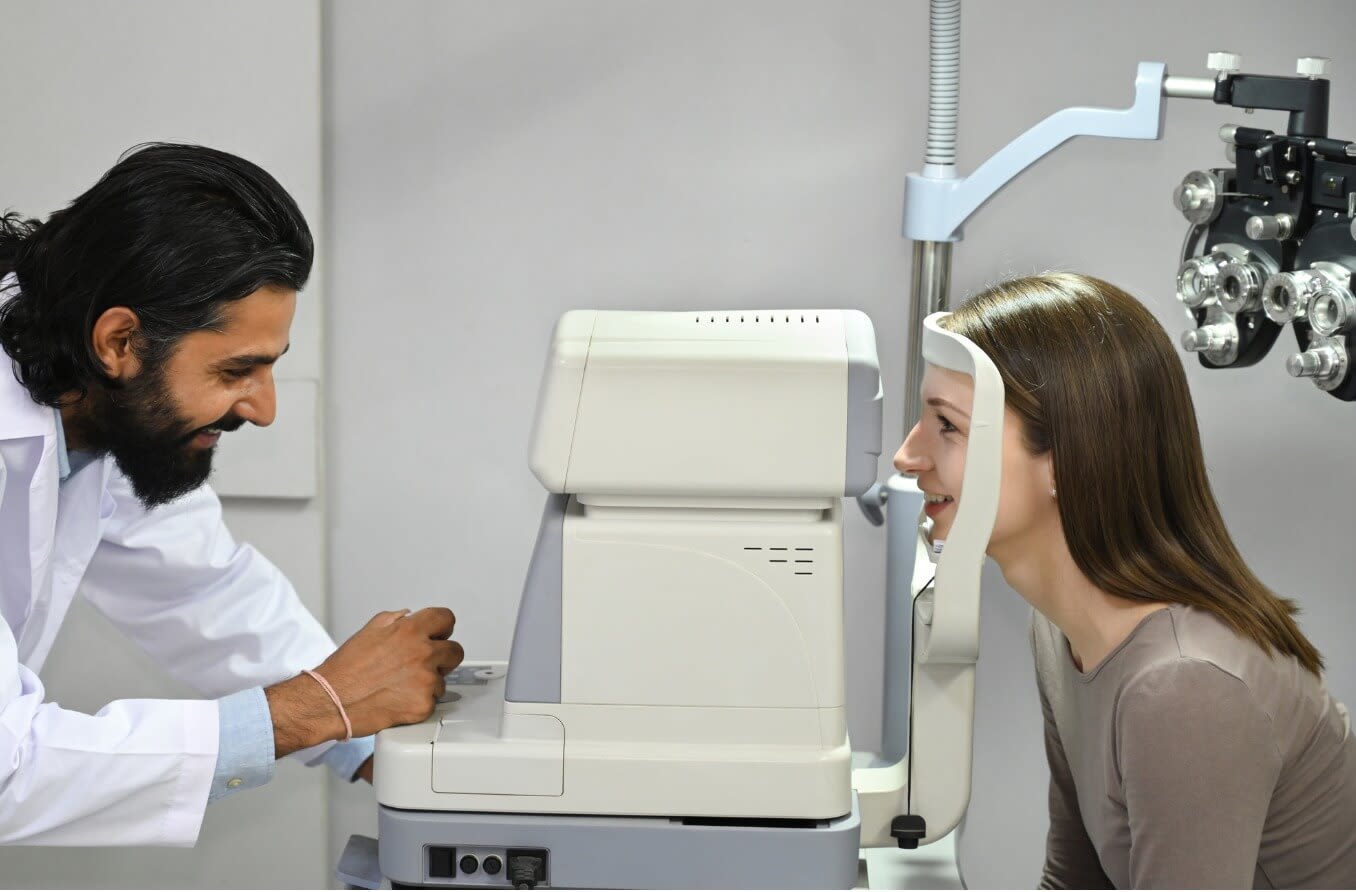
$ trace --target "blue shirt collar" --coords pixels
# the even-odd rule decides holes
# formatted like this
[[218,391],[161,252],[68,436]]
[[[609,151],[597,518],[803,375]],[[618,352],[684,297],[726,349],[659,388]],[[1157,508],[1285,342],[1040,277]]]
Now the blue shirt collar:
[[59,409],[53,409],[55,417],[57,442],[57,451],[59,466],[59,480],[63,483],[69,478],[72,472],[68,450],[61,413]]
[[99,457],[98,453],[80,450],[70,450],[67,443],[61,414],[59,409],[54,409],[57,440],[57,454],[59,470],[59,483],[63,484],[74,474],[93,462]]

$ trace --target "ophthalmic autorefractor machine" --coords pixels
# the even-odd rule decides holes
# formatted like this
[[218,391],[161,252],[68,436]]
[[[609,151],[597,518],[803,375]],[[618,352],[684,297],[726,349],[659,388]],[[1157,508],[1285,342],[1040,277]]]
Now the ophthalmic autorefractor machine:
[[[968,796],[980,567],[997,506],[1003,402],[1002,379],[976,346],[927,320],[923,348],[930,362],[974,376],[976,389],[963,504],[940,557],[916,527],[913,747],[907,758],[856,771],[847,732],[843,647],[842,500],[872,485],[881,448],[881,385],[872,325],[859,311],[801,310],[700,313],[572,311],[555,329],[539,396],[530,465],[549,495],[519,608],[510,661],[461,666],[430,720],[380,733],[376,752],[379,843],[365,841],[387,881],[440,887],[847,888],[857,881],[859,847],[945,834],[961,818]],[[346,858],[361,857],[364,841],[355,837]],[[355,882],[364,872],[349,864],[340,874]]]
[[448,885],[548,884],[555,887],[841,885],[856,878],[858,819],[850,782],[843,669],[841,499],[871,485],[881,447],[880,382],[873,329],[864,314],[840,311],[682,313],[573,311],[555,329],[539,397],[529,466],[549,493],[506,666],[467,666],[448,688],[448,701],[425,723],[382,733],[377,751],[381,869],[392,881]]

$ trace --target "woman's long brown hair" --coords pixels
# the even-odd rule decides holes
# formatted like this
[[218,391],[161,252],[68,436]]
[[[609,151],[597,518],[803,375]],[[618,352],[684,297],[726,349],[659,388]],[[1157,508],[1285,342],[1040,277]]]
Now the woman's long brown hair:
[[974,341],[995,363],[1005,384],[1007,403],[1022,420],[1026,447],[1034,456],[1051,453],[1062,527],[1075,563],[1094,585],[1106,592],[1134,601],[1179,603],[1209,611],[1266,652],[1291,655],[1316,676],[1323,668],[1322,656],[1296,625],[1296,603],[1271,592],[1248,568],[1227,531],[1208,480],[1195,413],[1182,364],[1161,325],[1140,302],[1110,283],[1080,274],[1054,273],[1011,280],[983,291],[946,318],[943,326]]

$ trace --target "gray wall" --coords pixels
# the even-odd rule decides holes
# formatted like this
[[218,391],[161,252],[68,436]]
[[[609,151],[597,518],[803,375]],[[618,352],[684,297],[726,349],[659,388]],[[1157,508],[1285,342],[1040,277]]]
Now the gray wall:
[[[263,0],[218,4],[149,0],[119,4],[87,2],[36,3],[0,0],[0,33],[4,34],[5,75],[0,80],[4,138],[0,140],[0,206],[44,217],[86,189],[132,145],[151,140],[199,142],[241,154],[269,169],[292,193],[313,226],[320,226],[320,8],[316,0],[296,0],[283,4]],[[0,848],[0,887],[253,888],[324,886],[332,873],[326,829],[327,772],[285,762],[270,787],[233,797],[209,808],[196,849],[88,849]],[[77,601],[42,675],[50,696],[69,708],[94,711],[115,698],[192,696],[190,691],[168,678],[82,601]],[[308,502],[233,501],[226,504],[227,519],[237,538],[257,543],[290,576],[310,610],[325,618],[324,503],[319,498]],[[280,377],[320,378],[323,275],[316,275],[299,303],[290,352],[277,371]]]
[[[898,235],[903,175],[921,165],[926,93],[926,3],[773,2],[347,3],[327,6],[327,130],[331,255],[333,625],[346,634],[379,608],[445,602],[460,614],[459,635],[471,657],[504,657],[543,494],[526,467],[526,444],[546,339],[557,314],[570,307],[855,306],[875,319],[888,384],[886,436],[899,442],[908,248]],[[1084,2],[965,0],[960,161],[966,171],[1042,116],[1070,104],[1128,105],[1136,61],[1159,59],[1181,74],[1201,74],[1208,49],[1238,50],[1250,69],[1289,73],[1298,54],[1334,57],[1333,134],[1355,136],[1356,71],[1346,44],[1356,15],[1344,0],[1277,7],[1261,2],[1090,4]],[[1239,544],[1266,582],[1302,600],[1306,629],[1328,655],[1336,694],[1356,700],[1356,656],[1342,645],[1356,618],[1343,550],[1356,470],[1344,457],[1356,431],[1356,410],[1286,377],[1281,350],[1255,370],[1209,374],[1188,362],[1213,480]],[[1170,188],[1190,169],[1224,163],[1216,125],[1244,116],[1181,100],[1168,108],[1165,140],[1157,143],[1075,142],[1038,166],[977,216],[956,254],[956,295],[1008,276],[1055,267],[1109,277],[1143,299],[1175,335],[1182,325],[1171,288],[1184,224],[1169,203]],[[1034,884],[1043,848],[1046,779],[1025,636],[1026,606],[992,572],[984,616],[974,803],[963,844],[966,877],[974,887]],[[880,534],[850,517],[847,602],[853,742],[864,748],[878,741],[882,559]],[[335,840],[373,824],[367,791],[345,790],[335,801]],[[1249,123],[1283,127],[1282,116],[1259,112]]]

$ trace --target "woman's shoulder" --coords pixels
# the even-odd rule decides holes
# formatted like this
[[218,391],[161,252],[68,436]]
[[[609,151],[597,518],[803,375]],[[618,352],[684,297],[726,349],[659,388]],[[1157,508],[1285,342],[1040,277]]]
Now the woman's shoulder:
[[1305,670],[1294,657],[1264,650],[1257,642],[1233,629],[1225,621],[1207,610],[1173,603],[1164,612],[1166,621],[1149,630],[1147,646],[1136,649],[1123,668],[1120,687],[1125,706],[1152,703],[1154,709],[1173,714],[1172,704],[1179,704],[1182,711],[1208,714],[1237,709],[1242,703],[1274,722],[1316,721],[1334,706],[1320,679]]
[[1271,745],[1270,716],[1255,688],[1263,654],[1255,644],[1239,638],[1221,622],[1192,608],[1173,605],[1155,615],[1156,623],[1146,625],[1138,641],[1122,655],[1123,661],[1114,674],[1114,712],[1117,737],[1148,735],[1167,741],[1193,737],[1192,728],[1211,738],[1218,734],[1245,733]]
[[1239,635],[1219,618],[1207,611],[1182,604],[1170,603],[1163,609],[1150,614],[1135,630],[1116,655],[1113,674],[1122,689],[1148,684],[1156,684],[1173,677],[1214,680],[1216,674],[1235,678],[1246,685],[1267,660],[1267,655],[1251,640]]
[[1159,626],[1158,633],[1166,638],[1166,646],[1159,649],[1160,662],[1211,666],[1246,683],[1287,668],[1297,668],[1293,659],[1265,651],[1256,641],[1234,629],[1223,619],[1209,610],[1182,604],[1171,604],[1163,611],[1168,621]]
[[1265,652],[1255,641],[1237,632],[1209,610],[1173,603],[1148,615],[1103,662],[1086,674],[1076,673],[1069,663],[1065,636],[1053,622],[1033,609],[1029,625],[1030,640],[1038,679],[1049,682],[1073,673],[1083,682],[1094,683],[1101,689],[1120,689],[1147,684],[1162,687],[1164,681],[1173,677],[1221,682],[1215,675],[1231,678],[1260,695],[1287,696],[1314,679],[1291,657]]

